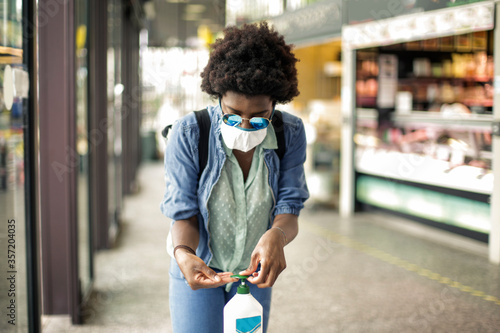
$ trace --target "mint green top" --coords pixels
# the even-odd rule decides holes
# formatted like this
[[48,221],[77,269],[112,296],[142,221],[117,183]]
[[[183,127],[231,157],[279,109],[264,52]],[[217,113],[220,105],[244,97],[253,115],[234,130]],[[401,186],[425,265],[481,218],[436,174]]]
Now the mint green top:
[[233,152],[223,144],[227,157],[219,179],[215,185],[209,198],[208,205],[209,214],[208,229],[210,233],[210,246],[213,256],[209,266],[217,269],[237,273],[247,268],[250,262],[251,255],[260,238],[268,228],[271,210],[274,203],[272,191],[268,183],[268,170],[263,159],[264,149],[277,149],[277,141],[273,126],[269,126],[264,141],[256,147],[247,179],[244,182],[243,173]]

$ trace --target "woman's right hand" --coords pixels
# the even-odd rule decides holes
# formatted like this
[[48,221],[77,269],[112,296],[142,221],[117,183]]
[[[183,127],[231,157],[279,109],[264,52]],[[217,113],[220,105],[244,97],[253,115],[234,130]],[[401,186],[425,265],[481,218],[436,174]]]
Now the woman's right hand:
[[229,283],[239,281],[237,279],[229,277],[234,273],[228,272],[217,273],[207,266],[200,258],[193,254],[180,248],[175,254],[175,258],[183,274],[192,290],[196,290],[204,288],[215,288]]

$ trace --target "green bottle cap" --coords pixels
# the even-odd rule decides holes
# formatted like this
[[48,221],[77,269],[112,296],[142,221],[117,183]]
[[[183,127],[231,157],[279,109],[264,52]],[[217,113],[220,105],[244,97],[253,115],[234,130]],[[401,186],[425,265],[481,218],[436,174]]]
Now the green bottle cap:
[[241,280],[241,284],[238,286],[237,291],[238,294],[249,294],[250,292],[248,285],[246,283],[246,279],[250,276],[240,275],[232,275],[231,278],[236,278]]

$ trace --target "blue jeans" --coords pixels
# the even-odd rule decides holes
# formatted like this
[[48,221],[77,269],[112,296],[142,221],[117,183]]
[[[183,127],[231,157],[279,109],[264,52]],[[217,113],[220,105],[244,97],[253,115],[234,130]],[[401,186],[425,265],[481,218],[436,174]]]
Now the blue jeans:
[[[226,303],[236,294],[236,290],[239,283],[233,283],[230,292],[225,292],[225,286],[216,288],[202,289],[193,291],[187,284],[184,279],[171,272],[170,275],[169,298],[170,306],[170,314],[174,333],[191,333],[195,332],[214,333],[223,333],[223,309]],[[263,333],[267,330],[270,308],[272,288],[259,288],[249,283],[250,292],[260,303],[263,307]],[[171,265],[171,270],[177,271],[178,267],[173,259]]]

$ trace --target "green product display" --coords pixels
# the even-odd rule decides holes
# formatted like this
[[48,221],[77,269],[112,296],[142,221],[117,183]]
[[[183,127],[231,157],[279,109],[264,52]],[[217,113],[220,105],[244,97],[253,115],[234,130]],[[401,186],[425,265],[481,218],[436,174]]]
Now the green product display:
[[359,176],[357,183],[357,199],[362,202],[372,205],[427,219],[484,233],[489,233],[491,228],[490,221],[490,205],[486,203],[424,189],[372,177],[368,176]]

